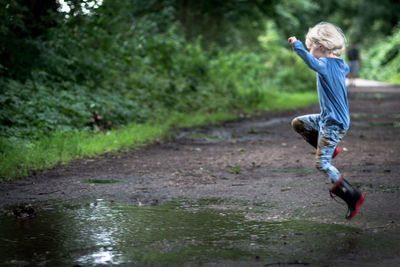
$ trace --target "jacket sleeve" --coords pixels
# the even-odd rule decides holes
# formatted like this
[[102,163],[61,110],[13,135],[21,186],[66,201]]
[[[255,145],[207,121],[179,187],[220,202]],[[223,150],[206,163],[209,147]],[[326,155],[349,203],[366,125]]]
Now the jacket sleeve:
[[323,74],[325,74],[326,69],[326,65],[325,61],[316,58],[307,51],[305,49],[301,41],[297,40],[297,41],[293,43],[293,49],[296,54],[299,55],[308,66],[308,67],[317,72]]

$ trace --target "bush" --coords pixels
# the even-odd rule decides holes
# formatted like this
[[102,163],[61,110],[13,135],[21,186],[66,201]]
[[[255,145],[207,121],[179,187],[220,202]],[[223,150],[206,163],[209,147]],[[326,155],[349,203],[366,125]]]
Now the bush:
[[88,127],[92,114],[97,111],[104,121],[110,121],[116,127],[132,122],[144,122],[165,119],[169,112],[193,113],[198,112],[214,112],[222,110],[237,110],[255,107],[273,92],[286,92],[305,91],[313,88],[314,79],[303,63],[291,51],[280,45],[273,24],[269,24],[266,34],[259,39],[263,49],[259,52],[253,52],[247,49],[233,50],[216,49],[212,51],[205,51],[200,44],[200,38],[193,42],[186,41],[177,24],[171,24],[167,31],[157,33],[152,23],[145,16],[138,20],[124,34],[102,27],[100,19],[89,16],[79,29],[66,24],[51,31],[52,38],[43,42],[40,58],[42,63],[31,72],[31,78],[24,81],[19,81],[7,78],[1,79],[0,109],[0,134],[4,137],[15,137],[33,139],[59,131],[77,131]]
[[[202,45],[201,37],[188,42],[179,24],[170,19],[170,23],[160,26],[153,14],[135,17],[128,11],[132,6],[130,1],[107,1],[105,6],[100,7],[98,13],[88,16],[84,15],[72,17],[45,32],[46,38],[36,41],[38,62],[29,67],[30,73],[23,79],[15,79],[9,76],[0,76],[0,171],[0,179],[29,175],[31,171],[47,168],[59,162],[66,162],[76,157],[97,155],[103,151],[115,150],[161,136],[172,126],[182,127],[214,122],[233,117],[232,114],[245,111],[281,109],[303,99],[307,104],[315,100],[312,95],[302,98],[294,92],[313,90],[314,76],[289,48],[286,42],[281,43],[273,24],[269,23],[265,35],[260,38],[260,47],[258,51],[246,47],[231,49],[214,46],[206,50]],[[173,10],[166,8],[158,13],[163,15],[163,21],[168,21]],[[94,135],[101,127],[107,128],[107,132]],[[94,119],[102,121],[103,125],[94,125]],[[119,130],[109,130],[110,120],[112,127]]]
[[363,63],[360,75],[367,79],[372,79],[392,83],[400,83],[400,29],[399,27],[395,30],[393,35],[388,37],[383,40],[379,41],[370,48],[362,55]]

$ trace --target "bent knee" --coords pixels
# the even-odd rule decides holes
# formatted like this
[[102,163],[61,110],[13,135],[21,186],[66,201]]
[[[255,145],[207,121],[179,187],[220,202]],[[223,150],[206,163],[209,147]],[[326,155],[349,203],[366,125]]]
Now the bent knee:
[[297,132],[301,132],[304,128],[304,123],[297,117],[293,119],[291,123],[292,128]]

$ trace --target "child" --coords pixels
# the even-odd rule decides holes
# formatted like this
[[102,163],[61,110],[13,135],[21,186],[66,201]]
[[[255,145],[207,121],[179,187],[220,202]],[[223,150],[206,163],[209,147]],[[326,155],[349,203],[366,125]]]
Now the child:
[[292,120],[292,127],[297,132],[309,143],[317,149],[316,156],[316,168],[327,175],[334,185],[329,192],[333,199],[332,193],[344,200],[348,206],[348,210],[345,218],[351,220],[355,215],[359,207],[364,201],[365,195],[346,181],[336,168],[331,163],[331,159],[335,157],[340,150],[337,145],[343,137],[348,129],[350,121],[345,82],[345,77],[350,70],[344,61],[338,58],[344,46],[345,38],[341,30],[337,27],[329,23],[321,22],[309,30],[306,36],[306,46],[310,52],[306,51],[302,43],[295,37],[291,37],[287,40],[292,46],[295,53],[299,55],[308,66],[313,70],[317,72],[317,89],[321,113],[317,114],[307,115],[298,117]]

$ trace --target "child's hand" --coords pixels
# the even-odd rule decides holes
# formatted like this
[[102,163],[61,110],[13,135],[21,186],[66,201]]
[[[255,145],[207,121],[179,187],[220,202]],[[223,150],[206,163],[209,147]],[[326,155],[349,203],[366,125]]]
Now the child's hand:
[[296,41],[297,41],[297,38],[294,36],[290,37],[288,39],[289,44],[293,45],[292,44]]

